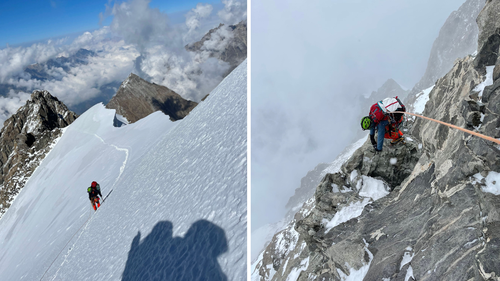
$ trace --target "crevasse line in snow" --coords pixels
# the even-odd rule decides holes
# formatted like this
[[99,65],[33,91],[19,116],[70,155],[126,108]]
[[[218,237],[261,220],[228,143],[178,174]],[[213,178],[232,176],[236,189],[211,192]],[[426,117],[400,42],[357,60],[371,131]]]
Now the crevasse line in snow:
[[[114,147],[116,150],[125,152],[125,159],[121,167],[120,168],[120,172],[118,176],[113,184],[112,188],[113,188],[120,178],[122,174],[123,173],[127,163],[129,154],[129,150],[125,148],[121,148],[115,145],[111,144],[110,146]],[[96,134],[94,134],[101,142],[107,145],[108,145],[101,137]]]

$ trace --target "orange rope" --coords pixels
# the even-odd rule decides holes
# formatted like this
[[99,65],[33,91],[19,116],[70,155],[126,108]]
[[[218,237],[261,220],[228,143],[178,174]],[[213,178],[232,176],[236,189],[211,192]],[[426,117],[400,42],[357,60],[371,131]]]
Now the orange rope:
[[500,144],[500,140],[491,137],[475,132],[469,130],[450,124],[437,120],[420,115],[419,115],[412,113],[406,112],[402,112],[396,111],[398,112],[389,112],[392,113],[402,113],[414,116],[425,119],[442,124],[447,126],[473,135],[493,142],[499,144]]

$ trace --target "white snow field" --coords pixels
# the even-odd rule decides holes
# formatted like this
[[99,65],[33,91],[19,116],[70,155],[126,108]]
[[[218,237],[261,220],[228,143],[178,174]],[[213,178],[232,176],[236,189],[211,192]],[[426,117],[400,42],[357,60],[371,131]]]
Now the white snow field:
[[[183,120],[172,123],[167,116],[157,112],[135,123],[118,128],[113,127],[114,110],[109,110],[98,104],[87,111],[65,130],[59,141],[37,169],[0,222],[0,280],[246,280],[247,168],[247,134],[246,130],[247,104],[247,62],[245,61],[222,81],[220,85]],[[86,189],[94,179],[99,183],[104,196],[110,194],[96,213],[91,208]]]

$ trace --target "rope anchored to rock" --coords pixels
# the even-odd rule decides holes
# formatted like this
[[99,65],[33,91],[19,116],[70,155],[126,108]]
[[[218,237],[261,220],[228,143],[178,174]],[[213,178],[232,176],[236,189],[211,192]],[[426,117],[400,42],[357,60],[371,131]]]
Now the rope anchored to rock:
[[464,132],[481,138],[495,143],[500,144],[500,140],[492,137],[488,136],[469,130],[448,123],[420,115],[408,112],[402,112],[399,111],[395,112],[389,112],[392,113],[396,113],[400,114],[403,113],[409,115],[415,116],[421,118],[435,122],[452,128],[457,129]]

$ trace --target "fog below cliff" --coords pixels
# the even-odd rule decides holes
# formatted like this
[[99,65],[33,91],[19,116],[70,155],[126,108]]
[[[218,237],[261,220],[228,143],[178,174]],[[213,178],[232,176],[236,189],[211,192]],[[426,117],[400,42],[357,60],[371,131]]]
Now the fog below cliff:
[[368,111],[357,106],[357,97],[379,88],[388,78],[392,78],[405,88],[411,88],[423,76],[432,45],[447,17],[462,4],[463,0],[405,2],[389,0],[374,2],[338,2],[324,1],[310,6],[298,1],[271,1],[252,1],[252,156],[252,230],[283,217],[287,200],[300,185],[300,179],[320,162],[332,162],[338,154],[360,134],[357,117],[360,111]]

